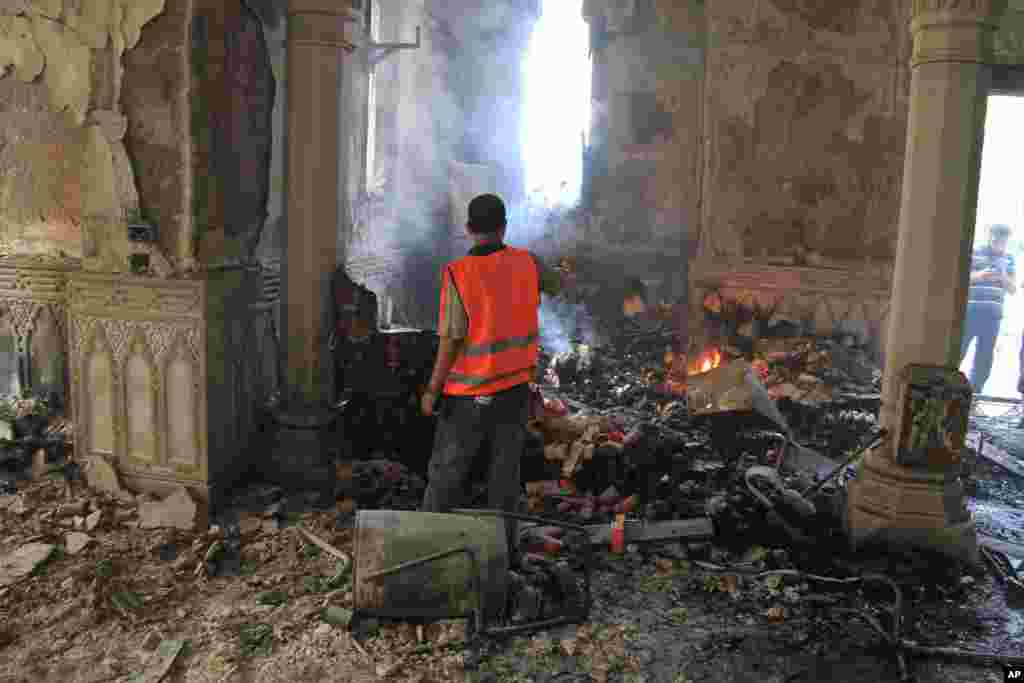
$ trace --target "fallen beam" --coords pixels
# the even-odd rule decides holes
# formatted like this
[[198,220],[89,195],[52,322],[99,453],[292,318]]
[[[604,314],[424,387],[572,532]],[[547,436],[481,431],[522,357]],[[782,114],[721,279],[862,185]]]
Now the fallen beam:
[[[696,542],[709,540],[715,536],[714,524],[710,518],[702,517],[689,519],[649,523],[625,526],[625,544],[674,541],[687,541]],[[611,524],[586,525],[592,544],[596,546],[608,546],[611,542]]]

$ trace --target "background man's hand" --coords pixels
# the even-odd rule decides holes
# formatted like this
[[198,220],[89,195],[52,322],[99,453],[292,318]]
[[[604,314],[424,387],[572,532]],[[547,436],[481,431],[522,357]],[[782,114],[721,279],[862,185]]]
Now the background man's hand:
[[424,392],[421,398],[420,405],[421,411],[423,415],[428,417],[434,415],[434,409],[438,396],[439,395],[428,390]]

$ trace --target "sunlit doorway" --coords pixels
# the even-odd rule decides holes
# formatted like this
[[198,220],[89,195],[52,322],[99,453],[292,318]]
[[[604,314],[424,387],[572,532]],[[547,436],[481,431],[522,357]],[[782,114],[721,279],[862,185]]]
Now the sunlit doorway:
[[[1024,118],[1024,96],[993,95],[988,98],[981,166],[972,270],[973,278],[965,321],[966,343],[962,349],[961,370],[971,378],[977,394],[998,399],[1019,399],[1018,382],[1021,371],[1020,356],[1024,326],[1024,233],[1024,194],[1021,190],[1020,160],[1024,154],[1024,134],[1020,125]],[[1008,259],[991,250],[994,235],[1000,234],[1000,225],[1010,228],[1005,249]],[[988,280],[979,274],[983,270],[994,270],[1007,275],[1002,281],[996,274]],[[988,364],[984,357],[991,354],[991,369],[986,372]]]

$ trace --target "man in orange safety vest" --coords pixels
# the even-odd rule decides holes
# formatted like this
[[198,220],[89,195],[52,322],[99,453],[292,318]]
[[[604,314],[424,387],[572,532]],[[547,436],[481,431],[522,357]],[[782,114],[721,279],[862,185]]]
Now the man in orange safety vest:
[[[528,252],[503,244],[507,223],[504,202],[493,194],[483,194],[470,201],[466,229],[474,244],[468,255],[447,265],[443,271],[438,332],[440,344],[432,376],[420,404],[424,415],[433,415],[438,397],[443,396],[422,510],[429,512],[444,512],[467,503],[470,476],[478,458],[486,459],[488,470],[488,508],[518,513],[520,494],[520,461],[525,442],[530,400],[529,383],[534,379],[538,348],[540,293],[557,296],[562,288],[562,277]],[[508,523],[510,550],[516,545],[515,524]]]

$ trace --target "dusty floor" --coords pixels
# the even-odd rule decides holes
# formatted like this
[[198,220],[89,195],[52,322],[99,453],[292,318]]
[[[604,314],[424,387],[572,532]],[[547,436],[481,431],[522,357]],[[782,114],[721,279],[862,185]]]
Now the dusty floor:
[[[269,514],[241,513],[241,575],[210,577],[198,560],[217,540],[217,534],[134,528],[133,503],[120,502],[54,479],[21,488],[21,506],[0,510],[0,557],[34,539],[61,545],[71,523],[57,514],[58,505],[84,500],[104,512],[88,546],[75,555],[59,550],[34,574],[0,591],[0,682],[199,681],[358,681],[389,680],[421,683],[465,680],[461,647],[462,627],[457,624],[428,626],[421,643],[413,626],[387,625],[357,646],[345,628],[325,623],[325,607],[351,608],[352,596],[344,582],[331,584],[337,560],[304,541],[293,527],[281,527]],[[872,630],[835,609],[857,599],[807,584],[709,574],[677,545],[655,555],[606,558],[594,577],[595,606],[590,623],[503,644],[485,662],[478,679],[504,682],[579,681],[715,682],[750,681],[898,681],[898,669]],[[1021,612],[1002,605],[1003,587],[983,575],[924,580],[921,596],[908,591],[907,636],[923,642],[1023,654]],[[920,681],[1002,681],[1000,669],[918,659],[910,663]],[[351,552],[351,531],[337,528],[335,511],[292,514],[292,519],[338,548]],[[164,679],[153,676],[162,640],[188,641]],[[784,563],[785,554],[754,548],[741,558],[716,550],[707,558],[725,564],[741,560]],[[899,581],[912,586],[912,567]]]

